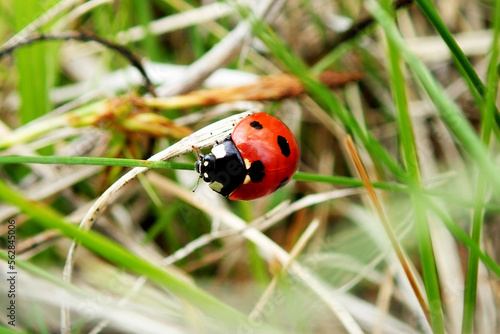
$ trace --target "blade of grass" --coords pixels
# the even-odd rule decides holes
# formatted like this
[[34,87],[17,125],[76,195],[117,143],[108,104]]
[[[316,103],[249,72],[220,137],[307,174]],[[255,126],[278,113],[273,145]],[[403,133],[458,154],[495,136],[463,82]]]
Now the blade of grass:
[[[19,112],[19,117],[22,124],[25,124],[47,113],[50,108],[49,94],[50,84],[52,77],[49,58],[51,57],[50,46],[38,44],[26,47],[15,52],[15,61],[19,79],[18,88],[21,104]],[[39,13],[44,11],[45,6],[44,2],[36,0],[28,0],[24,1],[15,1],[14,4],[14,24],[17,31],[22,30],[27,22],[32,19],[36,19]]]
[[391,244],[413,291],[418,302],[419,302],[420,306],[428,321],[430,322],[429,313],[429,308],[425,299],[422,293],[404,252],[391,225],[383,207],[374,189],[371,185],[371,180],[353,142],[351,137],[348,135],[345,140],[346,145],[352,158],[357,170],[360,175],[367,190],[368,195],[379,217],[385,232]]
[[153,14],[152,3],[148,1],[144,1],[134,0],[132,5],[136,10],[136,15],[137,19],[146,32],[145,38],[140,42],[143,46],[142,50],[143,49],[148,56],[152,61],[156,61],[165,60],[162,56],[161,49],[157,36],[151,34],[149,28],[149,24],[153,19]]
[[[492,120],[497,113],[495,105],[497,90],[498,92],[498,73],[497,69],[500,50],[499,49],[500,27],[500,5],[497,0],[495,7],[494,16],[493,40],[491,48],[491,57],[487,72],[487,89],[485,95],[485,102],[483,105],[483,119],[481,123],[481,134],[482,140],[485,146],[489,146],[492,130]],[[464,296],[464,307],[462,325],[462,333],[474,333],[474,320],[478,279],[478,271],[479,259],[477,254],[470,252],[468,258]],[[487,180],[484,174],[479,172],[475,197],[476,199],[471,230],[471,239],[480,246],[484,215],[484,205],[487,188]]]
[[[297,181],[329,183],[335,185],[357,187],[363,186],[363,181],[361,180],[348,177],[330,175],[312,174],[314,173],[297,172],[292,178]],[[407,191],[407,187],[403,185],[395,183],[383,182],[373,182],[372,184],[375,188],[387,190],[398,191]]]
[[427,17],[429,21],[434,27],[448,47],[455,63],[462,74],[471,92],[479,103],[485,96],[486,92],[486,88],[466,56],[446,26],[436,9],[434,4],[428,0],[416,0],[416,2],[423,14]]
[[[0,156],[0,164],[14,164],[29,163],[52,164],[79,165],[97,165],[108,166],[133,167],[147,167],[153,169],[169,169],[188,170],[195,171],[192,163],[165,161],[155,161],[131,159],[108,158],[102,157],[73,157],[51,156]],[[329,175],[325,175],[301,172],[297,172],[292,178],[297,181],[327,183],[334,185],[340,186],[359,187],[363,186],[363,181],[356,178]],[[435,189],[424,189],[423,192],[427,195],[441,198],[450,202],[469,207],[473,207],[474,203],[457,197],[450,193],[444,192],[440,192]],[[378,189],[409,193],[411,189],[404,185],[390,182],[374,181],[371,186]],[[500,212],[500,207],[492,204],[485,204],[484,208],[493,212]]]
[[50,164],[79,165],[92,165],[111,166],[134,167],[145,167],[159,169],[171,169],[194,170],[194,165],[191,163],[173,162],[157,161],[152,161],[132,159],[108,158],[102,157],[81,157],[59,156],[0,156],[0,164],[27,163]]
[[85,231],[79,230],[77,226],[65,221],[54,211],[50,208],[25,199],[18,193],[7,186],[4,182],[0,179],[0,199],[5,202],[16,206],[23,212],[32,217],[35,222],[48,229],[56,229],[69,238],[73,238],[88,249],[115,264],[140,275],[144,275],[153,282],[167,289],[176,295],[195,305],[207,314],[231,326],[237,326],[248,320],[244,315],[217,299],[209,295],[199,288],[188,283],[184,280],[170,273],[166,270],[137,256],[122,246],[91,230]]
[[[389,80],[393,97],[396,107],[398,118],[398,136],[400,137],[404,160],[407,171],[411,189],[419,189],[421,183],[418,156],[412,122],[409,112],[406,91],[406,82],[404,78],[401,66],[401,60],[397,46],[392,39],[388,39],[389,73]],[[434,333],[444,333],[444,327],[441,300],[434,253],[425,208],[414,191],[410,192],[412,202],[419,249],[424,282],[428,301],[431,326]],[[390,3],[386,0],[384,3],[386,10],[393,16]]]
[[435,201],[431,200],[427,197],[422,195],[420,198],[425,204],[426,206],[430,208],[433,212],[445,225],[455,238],[468,248],[470,252],[472,252],[481,259],[484,265],[489,269],[498,277],[500,277],[500,265],[480,248],[479,244],[476,242],[466,233],[463,230],[457,222],[453,221],[445,211],[439,207],[439,206]]
[[420,81],[433,102],[436,106],[441,118],[467,153],[472,157],[474,162],[478,164],[482,172],[488,176],[491,183],[495,185],[494,190],[500,195],[500,174],[498,168],[489,155],[486,148],[477,135],[471,124],[469,123],[456,104],[448,97],[443,89],[422,62],[409,50],[408,46],[385,10],[374,0],[369,0],[365,3],[367,7],[385,31],[388,38],[394,42],[398,49],[401,55]]
[[[141,160],[133,159],[108,158],[102,157],[77,157],[55,156],[0,156],[0,164],[15,164],[28,163],[51,164],[78,165],[95,165],[110,166],[133,167],[147,167],[153,169],[166,169],[195,170],[192,163]],[[329,183],[331,184],[358,187],[363,185],[363,181],[347,177],[324,175],[300,172],[297,172],[292,179],[299,181]],[[374,182],[373,187],[381,189],[399,191],[404,191],[406,188],[402,185],[394,183],[380,182]]]
[[13,330],[12,327],[10,326],[8,327],[0,324],[0,331],[5,334],[28,334],[28,332],[20,331],[16,329],[17,330]]
[[239,7],[241,15],[250,20],[254,32],[269,49],[275,58],[279,60],[286,68],[289,72],[300,79],[307,92],[318,104],[332,115],[337,117],[347,129],[363,142],[364,146],[371,155],[378,158],[372,160],[376,163],[380,161],[389,168],[390,171],[400,179],[404,179],[405,175],[401,167],[382,145],[378,142],[374,136],[358,123],[352,113],[347,110],[336,96],[324,85],[312,76],[306,64],[298,58],[276,34],[270,27],[265,25],[262,21],[256,20],[246,8]]

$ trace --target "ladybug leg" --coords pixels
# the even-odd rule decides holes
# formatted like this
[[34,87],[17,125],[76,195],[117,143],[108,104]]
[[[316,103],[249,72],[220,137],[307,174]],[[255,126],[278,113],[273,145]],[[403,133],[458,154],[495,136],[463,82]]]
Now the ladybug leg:
[[199,185],[200,181],[202,178],[200,175],[198,178],[195,186],[192,190],[193,193],[196,191]]
[[216,141],[215,139],[216,145],[222,144],[221,143],[223,142],[231,139],[231,134],[229,134],[228,137],[226,137],[222,142],[218,142],[220,141],[216,139]]
[[[195,152],[197,156],[198,160],[197,165],[202,160],[203,156],[195,146],[193,145],[192,147]],[[202,179],[202,175],[200,174],[198,178],[195,186],[192,190],[192,192],[195,192],[197,189],[199,185],[200,179]]]

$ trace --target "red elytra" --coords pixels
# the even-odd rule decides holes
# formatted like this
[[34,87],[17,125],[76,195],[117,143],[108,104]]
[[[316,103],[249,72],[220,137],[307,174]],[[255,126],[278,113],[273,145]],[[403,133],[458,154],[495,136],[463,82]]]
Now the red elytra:
[[231,139],[239,152],[248,170],[251,164],[259,160],[264,167],[263,171],[264,175],[262,179],[258,182],[249,181],[243,183],[230,194],[229,198],[233,200],[251,200],[265,196],[277,190],[289,182],[299,165],[300,152],[296,139],[288,127],[279,120],[265,113],[256,113],[245,118],[236,125],[231,135]]

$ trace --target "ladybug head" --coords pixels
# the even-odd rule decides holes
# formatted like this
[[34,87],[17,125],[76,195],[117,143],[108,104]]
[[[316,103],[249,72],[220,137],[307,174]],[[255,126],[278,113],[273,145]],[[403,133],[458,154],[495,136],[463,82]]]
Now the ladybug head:
[[215,167],[215,162],[216,158],[212,153],[206,154],[208,155],[199,154],[199,159],[195,164],[195,169],[197,173],[198,173],[200,178],[209,183],[213,181],[213,174]]

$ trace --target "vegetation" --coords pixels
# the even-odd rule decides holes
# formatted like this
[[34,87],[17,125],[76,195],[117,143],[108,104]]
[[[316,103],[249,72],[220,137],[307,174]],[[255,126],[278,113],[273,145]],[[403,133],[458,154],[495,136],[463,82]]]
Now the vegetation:
[[[199,2],[184,0],[0,1],[0,278],[0,324],[3,332],[52,333],[194,333],[492,333],[499,332],[500,202],[498,83],[500,28],[500,1],[367,0],[363,1],[321,0]],[[209,189],[193,170],[197,156],[192,147],[205,151],[231,133],[232,126],[250,111],[264,111],[281,119],[295,133],[301,148],[301,164],[291,183],[267,197],[247,202],[229,201]]]

